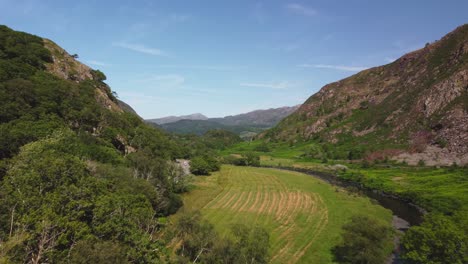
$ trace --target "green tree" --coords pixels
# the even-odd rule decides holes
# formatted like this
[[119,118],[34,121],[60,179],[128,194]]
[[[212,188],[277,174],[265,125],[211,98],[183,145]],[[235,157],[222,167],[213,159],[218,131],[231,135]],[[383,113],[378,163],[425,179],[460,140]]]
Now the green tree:
[[[405,234],[402,240],[404,251],[403,257],[411,263],[418,263],[432,264],[447,263],[460,264],[468,262],[468,236],[466,230],[466,221],[460,222],[461,227],[449,217],[439,214],[430,214],[420,226],[411,227]],[[459,218],[464,220],[464,217]]]
[[333,253],[336,261],[340,263],[353,263],[380,264],[385,262],[385,260],[390,254],[393,247],[393,238],[394,232],[391,226],[382,223],[366,216],[353,216],[351,221],[344,225],[343,228],[342,240],[338,245],[333,248]]
[[93,69],[92,74],[94,78],[94,80],[101,82],[105,81],[106,79],[106,77],[104,73],[99,70],[94,70]]
[[211,171],[211,168],[209,164],[204,158],[200,157],[194,157],[190,162],[190,172],[196,175],[209,175]]
[[82,240],[75,245],[71,251],[69,263],[74,264],[121,264],[130,263],[125,255],[125,251],[123,247],[117,243],[109,241]]
[[260,156],[257,154],[253,152],[248,152],[243,155],[245,157],[246,161],[246,165],[249,166],[260,166]]

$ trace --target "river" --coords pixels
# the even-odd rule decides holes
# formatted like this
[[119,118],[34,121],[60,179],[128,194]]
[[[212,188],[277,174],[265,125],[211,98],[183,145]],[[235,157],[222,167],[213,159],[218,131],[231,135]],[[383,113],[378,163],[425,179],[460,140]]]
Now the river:
[[[346,188],[351,187],[357,188],[360,192],[379,203],[383,207],[392,211],[393,217],[392,224],[394,228],[400,232],[405,232],[411,225],[418,225],[422,222],[425,210],[412,203],[394,195],[385,193],[385,192],[368,188],[359,183],[345,180],[338,177],[330,173],[320,172],[302,168],[270,166],[261,166],[264,167],[298,172],[318,178],[327,182],[332,185]],[[400,247],[399,239],[397,237],[394,242],[395,246],[394,252],[387,262],[389,264],[403,263],[399,257]]]

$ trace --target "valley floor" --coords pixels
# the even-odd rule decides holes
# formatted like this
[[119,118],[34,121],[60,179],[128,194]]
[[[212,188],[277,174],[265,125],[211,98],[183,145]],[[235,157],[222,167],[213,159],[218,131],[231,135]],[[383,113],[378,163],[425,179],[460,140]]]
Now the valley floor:
[[211,222],[220,233],[228,235],[227,231],[232,224],[241,223],[261,226],[270,233],[270,256],[271,263],[332,263],[331,249],[339,240],[342,225],[348,221],[350,217],[356,214],[365,215],[370,215],[388,223],[391,221],[391,212],[371,202],[368,198],[355,196],[342,189],[338,189],[318,179],[299,173],[263,168],[223,166],[221,170],[208,177],[196,177],[195,184],[195,189],[184,196],[184,206],[179,213],[199,210],[206,219]]

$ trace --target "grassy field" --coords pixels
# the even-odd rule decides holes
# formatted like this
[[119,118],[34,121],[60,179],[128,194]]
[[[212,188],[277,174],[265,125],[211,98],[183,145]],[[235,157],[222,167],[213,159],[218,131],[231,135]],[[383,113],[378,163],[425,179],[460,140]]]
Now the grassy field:
[[[449,214],[461,210],[466,211],[468,203],[468,168],[446,167],[411,166],[390,161],[386,163],[372,164],[366,168],[362,168],[362,162],[358,161],[351,163],[346,160],[329,160],[325,163],[320,160],[305,158],[301,155],[315,143],[301,143],[291,146],[284,142],[270,144],[271,152],[257,152],[261,157],[261,165],[268,166],[279,166],[303,168],[318,171],[324,171],[334,173],[340,177],[361,183],[368,187],[396,194],[403,198],[407,198],[425,209]],[[255,150],[261,141],[243,142],[226,150],[221,154],[240,154]],[[344,171],[334,169],[335,164],[345,165],[348,169]]]
[[200,210],[203,216],[213,224],[220,233],[228,235],[227,231],[232,224],[241,223],[262,226],[270,233],[270,254],[272,263],[332,263],[332,258],[330,250],[339,240],[341,227],[352,215],[359,214],[370,215],[387,222],[391,222],[391,212],[374,204],[367,198],[354,196],[310,176],[298,173],[272,169],[228,166],[223,166],[220,171],[206,177],[197,177],[195,181],[195,188],[183,197],[185,206],[179,212]]

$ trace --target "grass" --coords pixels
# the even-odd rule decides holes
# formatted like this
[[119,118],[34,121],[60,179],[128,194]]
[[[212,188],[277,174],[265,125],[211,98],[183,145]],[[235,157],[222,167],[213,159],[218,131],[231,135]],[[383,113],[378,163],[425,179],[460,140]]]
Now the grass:
[[[392,162],[380,164],[373,164],[368,168],[362,168],[360,162],[351,163],[346,160],[336,160],[330,159],[325,164],[320,160],[302,157],[304,153],[316,143],[299,142],[292,145],[285,143],[269,143],[271,152],[257,152],[261,157],[261,165],[272,166],[298,167],[318,171],[325,171],[334,173],[341,177],[361,183],[370,188],[381,190],[409,199],[420,206],[430,211],[436,211],[450,214],[460,210],[467,210],[468,200],[468,168],[444,167],[440,168],[420,166],[409,166]],[[223,154],[240,154],[254,150],[257,145],[262,144],[261,140],[241,143],[223,151]],[[345,171],[334,171],[332,164],[342,164],[349,168]]]
[[[350,217],[356,214],[370,215],[388,223],[391,219],[391,212],[373,203],[365,197],[359,197],[325,183],[325,182],[304,174],[273,169],[245,167],[223,166],[221,170],[208,177],[197,177],[195,181],[195,188],[183,197],[185,206],[179,212],[200,210],[203,216],[214,225],[217,230],[222,234],[228,235],[227,231],[232,224],[241,223],[260,226],[266,229],[270,235],[270,254],[272,263],[332,263],[332,256],[330,250],[339,240],[342,225],[348,221]],[[172,217],[177,218],[180,213]]]
[[369,187],[382,190],[396,194],[402,197],[409,198],[419,205],[429,210],[447,213],[452,213],[459,210],[467,210],[466,206],[468,203],[468,170],[461,168],[441,168],[419,167],[406,167],[395,166],[388,168],[379,168],[375,167],[365,169],[355,168],[339,175],[353,180],[362,182]]

